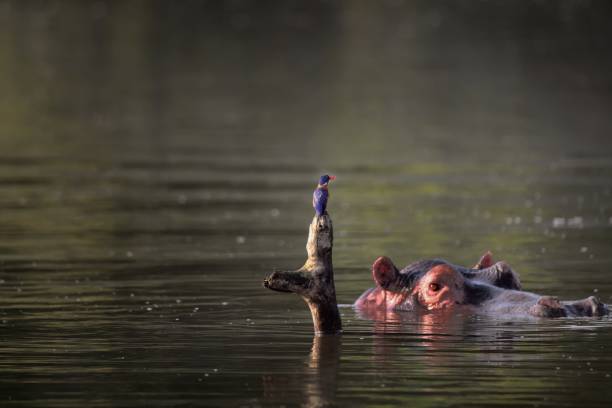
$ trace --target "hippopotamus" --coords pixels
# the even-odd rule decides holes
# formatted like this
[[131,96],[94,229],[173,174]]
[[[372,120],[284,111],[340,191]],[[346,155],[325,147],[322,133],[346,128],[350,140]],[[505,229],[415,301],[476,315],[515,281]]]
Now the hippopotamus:
[[360,310],[372,309],[402,311],[454,309],[477,313],[493,313],[503,315],[519,315],[539,317],[600,316],[609,314],[608,307],[593,296],[578,301],[559,301],[556,297],[539,295],[521,290],[521,284],[518,276],[506,262],[493,263],[491,253],[486,253],[472,269],[452,264],[442,259],[425,260],[412,263],[400,271],[388,257],[380,257],[372,264],[372,275],[377,286],[368,290],[361,295],[353,305]]

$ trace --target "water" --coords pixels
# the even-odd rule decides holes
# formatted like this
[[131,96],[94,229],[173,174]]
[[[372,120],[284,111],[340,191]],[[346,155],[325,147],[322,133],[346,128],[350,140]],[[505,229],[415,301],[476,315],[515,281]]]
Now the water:
[[0,325],[0,405],[10,407],[351,405],[472,406],[608,406],[612,384],[611,319],[514,320],[454,315],[360,316],[350,307],[341,307],[345,333],[340,337],[313,338],[309,312],[298,297],[266,291],[260,283],[270,271],[301,266],[311,213],[310,194],[320,173],[337,174],[328,207],[335,225],[334,264],[339,303],[348,304],[372,284],[368,265],[384,253],[401,266],[420,258],[442,257],[459,264],[472,265],[486,249],[518,270],[525,289],[573,300],[594,294],[612,304],[612,143],[609,6],[604,3],[526,3],[520,7],[500,2],[408,3],[210,3],[1,2],[0,17]]

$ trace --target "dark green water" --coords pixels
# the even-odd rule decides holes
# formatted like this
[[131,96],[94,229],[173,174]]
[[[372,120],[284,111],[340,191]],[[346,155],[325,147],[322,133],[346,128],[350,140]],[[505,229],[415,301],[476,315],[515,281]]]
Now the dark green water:
[[329,206],[335,228],[334,264],[339,303],[349,304],[371,284],[369,264],[383,253],[402,265],[421,258],[442,257],[460,264],[473,264],[486,249],[518,270],[526,289],[570,299],[595,295],[612,304],[612,55],[609,51],[611,7],[605,2],[273,2],[14,2],[0,3],[0,407],[309,406],[609,406],[612,392],[612,319],[512,320],[473,316],[399,316],[387,321],[359,317],[351,308],[341,307],[345,332],[340,338],[313,338],[309,312],[299,298],[267,291],[260,284],[269,271],[302,266],[308,224],[312,218],[311,192],[320,173],[337,174]]

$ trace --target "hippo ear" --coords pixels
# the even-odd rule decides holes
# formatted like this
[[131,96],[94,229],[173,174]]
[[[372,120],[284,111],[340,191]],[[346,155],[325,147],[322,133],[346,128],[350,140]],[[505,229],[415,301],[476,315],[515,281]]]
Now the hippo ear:
[[493,257],[492,253],[488,250],[480,259],[478,262],[472,269],[476,269],[480,270],[481,269],[485,269],[490,267],[494,264]]
[[393,263],[390,258],[382,256],[375,260],[372,266],[372,275],[374,280],[377,284],[379,286],[386,289],[396,282],[399,272]]

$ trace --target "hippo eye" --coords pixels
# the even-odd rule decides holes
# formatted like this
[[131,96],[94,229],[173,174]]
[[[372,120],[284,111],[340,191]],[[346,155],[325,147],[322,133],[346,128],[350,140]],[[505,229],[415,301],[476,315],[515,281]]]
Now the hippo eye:
[[430,283],[429,286],[429,290],[433,292],[436,292],[440,290],[440,285],[436,283]]

